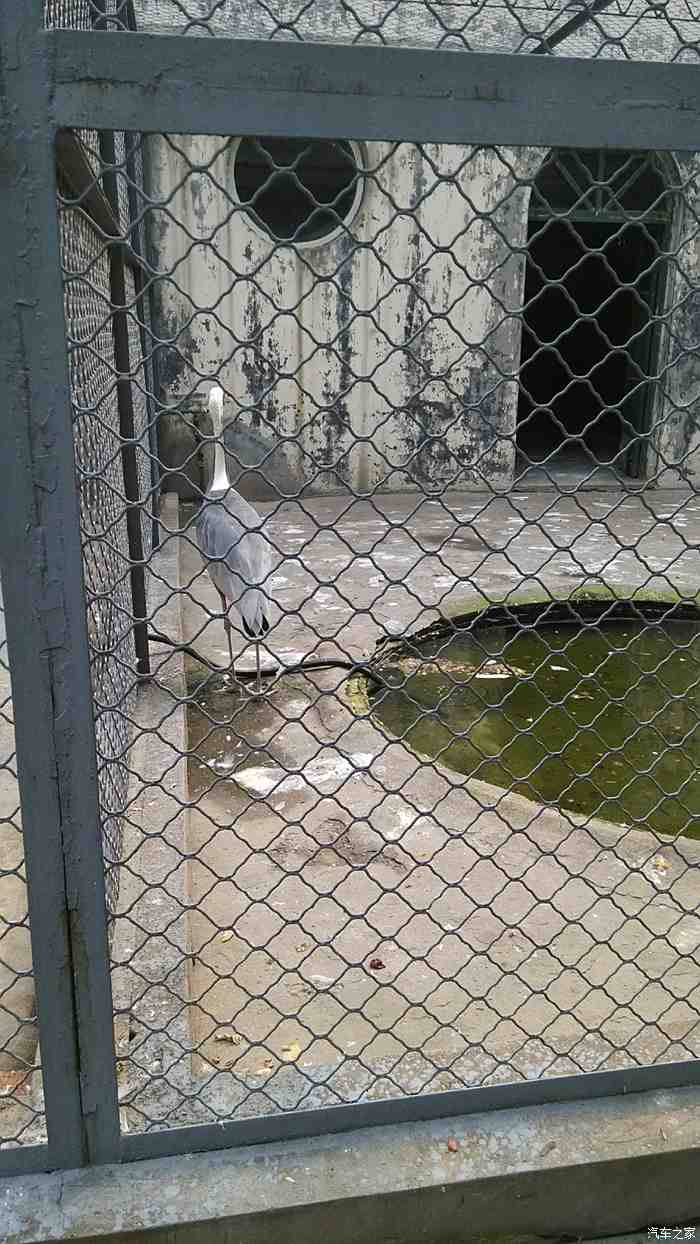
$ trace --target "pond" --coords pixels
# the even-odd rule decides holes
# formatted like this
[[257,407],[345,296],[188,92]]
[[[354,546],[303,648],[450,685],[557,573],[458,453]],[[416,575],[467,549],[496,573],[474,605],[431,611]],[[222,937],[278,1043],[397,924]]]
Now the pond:
[[393,689],[373,695],[373,715],[391,735],[402,736],[415,752],[472,777],[512,790],[538,802],[637,828],[700,838],[700,621],[628,619],[571,624],[559,622],[527,629],[510,625],[480,625],[385,654],[380,668]]

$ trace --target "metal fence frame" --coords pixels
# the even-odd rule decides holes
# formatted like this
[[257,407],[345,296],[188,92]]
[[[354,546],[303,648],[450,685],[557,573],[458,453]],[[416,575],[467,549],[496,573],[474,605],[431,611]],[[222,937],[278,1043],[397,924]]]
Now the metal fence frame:
[[[536,69],[528,56],[207,39],[43,29],[42,0],[0,0],[0,86],[3,159],[0,168],[5,230],[0,256],[0,319],[5,477],[0,495],[0,548],[14,699],[33,951],[42,1052],[48,1144],[3,1151],[0,1172],[13,1173],[133,1159],[481,1110],[700,1083],[700,1060],[444,1093],[133,1136],[120,1136],[103,868],[100,844],[97,769],[57,232],[55,141],[64,128],[92,127],[100,130],[151,131],[222,134],[240,132],[339,138],[700,150],[700,75],[694,65],[541,58]],[[123,431],[129,436],[128,392],[123,399]]]

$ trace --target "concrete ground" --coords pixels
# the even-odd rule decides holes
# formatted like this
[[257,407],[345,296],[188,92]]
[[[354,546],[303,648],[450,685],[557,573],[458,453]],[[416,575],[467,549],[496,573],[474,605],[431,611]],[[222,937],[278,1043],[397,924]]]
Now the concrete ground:
[[[700,844],[683,838],[674,843],[599,822],[587,824],[421,760],[378,728],[337,670],[279,678],[261,701],[215,677],[205,690],[189,668],[187,793],[173,715],[180,712],[183,671],[167,651],[159,650],[160,675],[140,701],[148,739],[131,818],[134,840],[126,872],[118,960],[122,971],[121,1014],[130,1018],[121,1040],[125,1121],[130,1130],[322,1104],[695,1057],[700,1052],[697,875]],[[692,495],[659,491],[635,498],[608,489],[567,497],[546,490],[497,498],[464,492],[433,500],[413,495],[364,501],[334,498],[263,507],[276,564],[269,584],[276,604],[268,651],[285,664],[309,656],[367,657],[381,635],[409,632],[470,599],[544,586],[559,596],[590,583],[696,594],[700,580],[697,536],[700,502]],[[183,511],[179,535],[171,504],[170,531],[155,568],[156,627],[173,634],[179,617],[185,639],[218,664],[228,657],[217,603]],[[238,641],[238,660],[250,667],[253,653]]]
[[111,1165],[0,1180],[0,1219],[7,1244],[42,1244],[50,1240],[136,1244],[307,1244],[331,1239],[337,1244],[561,1244],[576,1241],[580,1244],[641,1244],[651,1238],[698,1240],[699,1230],[685,1233],[681,1224],[698,1223],[697,1153],[700,1142],[700,1091],[697,1087],[471,1113],[461,1117],[375,1126],[343,1133]]

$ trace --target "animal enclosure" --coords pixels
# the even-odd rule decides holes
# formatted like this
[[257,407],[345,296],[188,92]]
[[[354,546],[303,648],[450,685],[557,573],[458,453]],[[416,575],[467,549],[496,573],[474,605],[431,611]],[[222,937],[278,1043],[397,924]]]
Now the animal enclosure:
[[[0,784],[0,1168],[17,1171],[141,1157],[489,1107],[698,1081],[697,751],[698,497],[698,137],[693,127],[695,25],[680,14],[621,3],[577,15],[510,4],[497,34],[485,5],[453,30],[423,4],[407,49],[388,15],[312,6],[86,3],[46,8],[46,30],[0,2],[3,26],[36,48],[44,77],[11,104],[53,138],[45,149],[14,133],[18,166],[30,169],[34,248],[20,245],[28,211],[15,182],[3,189],[11,208],[5,312],[13,422],[2,567],[9,664]],[[558,640],[539,649],[535,622],[566,618]],[[640,60],[657,106],[639,113]],[[386,45],[355,49],[351,21]]]

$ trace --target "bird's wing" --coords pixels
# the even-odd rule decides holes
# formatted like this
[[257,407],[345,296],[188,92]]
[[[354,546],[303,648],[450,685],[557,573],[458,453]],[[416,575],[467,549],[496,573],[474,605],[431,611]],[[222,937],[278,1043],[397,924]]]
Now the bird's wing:
[[[209,570],[218,588],[229,595],[222,583],[227,571],[241,580],[245,586],[264,583],[270,568],[270,550],[266,539],[258,529],[262,521],[253,508],[232,489],[225,497],[213,503],[205,503],[196,521],[196,530],[199,547],[205,559],[210,563]],[[239,594],[241,588],[237,586],[234,595]]]

